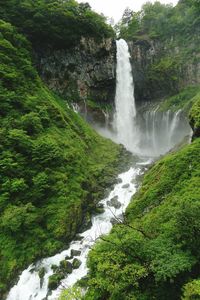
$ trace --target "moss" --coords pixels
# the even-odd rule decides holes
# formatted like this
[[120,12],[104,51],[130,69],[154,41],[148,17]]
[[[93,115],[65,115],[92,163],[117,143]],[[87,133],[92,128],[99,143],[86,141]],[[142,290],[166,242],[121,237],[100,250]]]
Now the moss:
[[[199,270],[200,244],[199,238],[200,226],[200,189],[199,185],[200,179],[200,139],[196,138],[192,144],[186,146],[176,153],[170,154],[153,165],[144,177],[141,189],[136,193],[127,209],[124,223],[114,226],[110,235],[103,237],[103,241],[99,242],[89,254],[89,277],[87,282],[88,290],[84,299],[160,299],[181,299],[183,286],[193,278],[199,278],[200,274]],[[193,287],[186,285],[185,294],[189,293],[195,295],[192,291]],[[198,290],[198,284],[193,286]]]
[[189,117],[191,126],[192,126],[194,133],[193,137],[199,137],[200,135],[200,93],[198,93],[192,100],[193,104],[194,103],[190,111]]
[[188,86],[182,90],[177,94],[171,97],[164,99],[164,100],[159,106],[159,110],[161,111],[165,111],[169,110],[169,109],[173,111],[177,111],[180,109],[182,109],[187,112],[189,111],[194,101],[194,97],[197,95],[200,90],[200,86]]
[[60,282],[64,277],[64,275],[60,274],[54,274],[49,277],[48,285],[48,289],[50,290],[54,290],[59,286]]
[[50,92],[41,81],[32,65],[30,50],[30,46],[26,39],[16,31],[14,27],[0,20],[0,31],[1,52],[0,59],[1,65],[0,72],[1,76],[0,91],[0,170],[1,174],[0,181],[1,190],[0,201],[0,282],[3,287],[0,292],[0,299],[5,289],[9,287],[21,270],[39,258],[52,255],[67,246],[69,242],[79,231],[85,215],[89,218],[98,201],[103,194],[104,189],[118,171],[119,159],[123,151],[121,147],[99,136],[82,118],[66,107],[64,100]]

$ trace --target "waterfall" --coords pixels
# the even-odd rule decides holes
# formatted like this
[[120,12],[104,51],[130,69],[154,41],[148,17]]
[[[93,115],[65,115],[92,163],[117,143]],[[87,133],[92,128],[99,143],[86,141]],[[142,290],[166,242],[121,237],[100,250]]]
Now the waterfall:
[[136,116],[136,111],[134,95],[134,87],[133,83],[132,70],[130,60],[130,56],[128,46],[125,40],[121,39],[117,41],[117,80],[115,102],[114,127],[117,136],[116,138],[118,142],[123,144],[128,150],[133,151],[137,145],[135,120]]
[[146,156],[156,157],[160,155],[164,154],[173,148],[178,144],[182,142],[185,137],[188,136],[188,140],[191,133],[191,129],[182,111],[180,109],[175,113],[169,110],[164,112],[159,111],[158,107],[155,109],[150,109],[146,111],[140,112],[137,113],[137,123],[139,135],[138,148],[140,150],[140,154]]

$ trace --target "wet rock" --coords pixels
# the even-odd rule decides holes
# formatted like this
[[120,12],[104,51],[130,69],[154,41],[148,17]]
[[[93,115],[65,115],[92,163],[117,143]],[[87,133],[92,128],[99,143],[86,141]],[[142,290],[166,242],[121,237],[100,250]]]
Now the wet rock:
[[40,279],[40,288],[42,288],[44,281],[44,276],[46,272],[45,268],[43,267],[39,270],[38,274]]
[[43,278],[46,272],[45,268],[43,267],[39,270],[38,274],[41,280]]
[[119,222],[116,218],[113,217],[113,219],[112,217],[110,221],[112,225],[118,224]]
[[123,222],[124,218],[124,217],[121,213],[118,217],[114,218],[115,217],[111,218],[111,220],[110,221],[112,225],[118,224]]
[[126,189],[130,187],[130,184],[128,182],[127,184],[125,184],[121,187],[125,189]]
[[81,254],[81,251],[72,249],[71,252],[71,257],[78,256],[82,255]]
[[73,269],[78,269],[82,263],[79,259],[75,258],[72,263]]
[[114,209],[119,209],[121,206],[121,204],[118,200],[118,196],[114,196],[113,198],[108,201],[107,200],[107,205],[116,208]]
[[70,263],[70,262],[66,260],[62,260],[60,263],[59,270],[63,272],[64,273],[71,274],[72,272],[72,263]]
[[48,285],[48,289],[51,290],[55,290],[59,285],[61,280],[64,279],[64,275],[60,273],[58,274],[54,274],[49,277]]
[[92,224],[91,219],[91,217],[89,213],[85,213],[87,214],[84,216],[83,222],[82,224],[79,232],[81,233],[91,228]]
[[77,241],[81,241],[84,237],[78,234],[75,236],[75,240]]
[[51,269],[55,272],[60,268],[56,265],[54,263],[52,266],[51,264]]
[[71,260],[73,258],[71,256],[67,255],[65,256],[65,260]]
[[120,178],[117,178],[117,183],[119,184],[123,182],[124,181]]

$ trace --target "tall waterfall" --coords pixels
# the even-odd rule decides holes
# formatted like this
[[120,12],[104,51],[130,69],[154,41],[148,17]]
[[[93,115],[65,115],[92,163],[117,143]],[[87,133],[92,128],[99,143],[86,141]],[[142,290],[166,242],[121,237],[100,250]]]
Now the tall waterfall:
[[129,50],[128,51],[128,46],[125,40],[121,39],[117,41],[117,81],[115,101],[115,107],[116,111],[114,117],[114,128],[116,132],[118,142],[124,144],[128,150],[133,151],[137,144],[136,137],[136,128],[135,124],[136,111],[134,95],[134,89],[132,73]]

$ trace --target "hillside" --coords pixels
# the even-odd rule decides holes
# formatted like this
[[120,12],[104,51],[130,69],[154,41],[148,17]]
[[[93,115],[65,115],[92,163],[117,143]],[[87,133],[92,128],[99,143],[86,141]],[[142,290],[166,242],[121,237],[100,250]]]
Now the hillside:
[[142,9],[138,12],[134,12],[130,10],[125,11],[122,19],[118,26],[120,36],[128,41],[130,49],[132,61],[135,86],[136,101],[151,101],[157,99],[162,99],[167,96],[176,94],[188,86],[200,85],[200,65],[199,61],[200,49],[200,21],[199,16],[200,10],[198,1],[188,0],[178,1],[178,4],[174,7],[170,4],[161,4],[158,0],[153,4],[149,2],[143,5]]
[[118,172],[119,158],[124,149],[97,135],[78,115],[68,108],[64,100],[53,94],[44,86],[32,64],[31,51],[31,45],[23,35],[19,34],[15,27],[1,20],[0,25],[0,44],[1,52],[0,59],[1,65],[0,74],[1,78],[0,89],[0,184],[1,188],[0,207],[0,294],[1,299],[4,292],[12,283],[19,271],[39,257],[48,256],[65,247],[80,229],[84,222],[88,224],[90,214],[95,208],[96,203],[102,196],[106,186],[113,181],[114,175]]
[[90,253],[88,265],[90,269],[87,285],[89,289],[84,299],[90,300],[95,299],[142,299],[146,300],[153,299],[165,300],[170,299],[182,299],[186,300],[193,299],[200,299],[199,282],[200,275],[199,268],[200,254],[199,250],[200,232],[199,218],[200,214],[200,162],[199,158],[200,148],[200,141],[198,137],[189,145],[177,152],[168,155],[156,163],[145,175],[141,188],[133,198],[128,208],[124,222],[114,227],[110,235],[103,237],[103,241],[99,242]]

